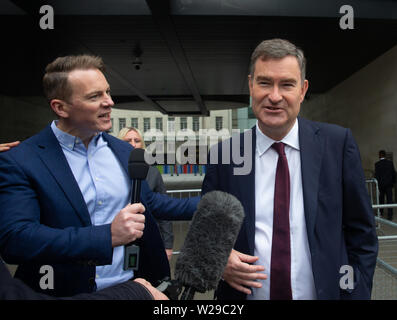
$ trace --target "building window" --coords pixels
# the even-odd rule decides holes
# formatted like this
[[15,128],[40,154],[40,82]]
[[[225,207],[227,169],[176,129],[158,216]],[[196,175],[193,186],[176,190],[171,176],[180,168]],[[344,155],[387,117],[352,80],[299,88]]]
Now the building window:
[[180,129],[182,130],[186,130],[187,128],[187,117],[181,117],[180,120]]
[[162,131],[163,131],[163,118],[156,118],[156,129]]
[[145,118],[143,119],[144,121],[144,132],[148,131],[149,129],[150,131],[150,118]]
[[193,131],[195,132],[199,131],[200,128],[199,117],[193,117]]
[[119,131],[125,127],[126,127],[126,118],[119,118]]
[[217,131],[222,130],[223,128],[223,117],[216,117],[215,122],[216,120],[215,126]]
[[170,132],[175,132],[175,119],[174,117],[170,117],[168,118],[167,131]]
[[138,129],[138,118],[131,118],[131,127]]

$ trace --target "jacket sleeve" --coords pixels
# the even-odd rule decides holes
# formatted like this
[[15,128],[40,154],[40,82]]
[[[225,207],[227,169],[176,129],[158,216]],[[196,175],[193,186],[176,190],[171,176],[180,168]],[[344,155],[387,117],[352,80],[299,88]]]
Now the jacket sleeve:
[[148,208],[155,218],[163,220],[191,220],[197,208],[197,205],[201,197],[182,198],[184,199],[173,198],[166,195],[151,191],[146,181],[142,181],[141,192],[141,196],[144,203]]
[[354,288],[348,295],[342,295],[342,298],[353,299],[371,299],[372,281],[376,264],[378,248],[378,244],[376,232],[374,215],[365,184],[365,178],[361,165],[361,160],[358,148],[355,142],[350,130],[347,130],[344,147],[343,168],[343,228],[349,263],[353,267],[354,273]]
[[[49,227],[42,213],[42,207],[47,206],[46,210],[49,210],[47,199],[43,195],[39,195],[35,187],[39,182],[26,174],[22,166],[8,152],[0,156],[0,253],[8,263],[17,264],[32,261],[51,263],[64,263],[69,262],[84,263],[89,262],[97,264],[109,264],[112,260],[112,253],[110,225],[94,226],[71,225],[60,227],[56,225],[57,215],[68,213],[57,212],[58,208],[52,207],[53,212],[49,213],[52,217],[53,226]],[[48,189],[49,197],[54,197],[50,193],[55,191]],[[57,203],[61,200],[53,199]]]

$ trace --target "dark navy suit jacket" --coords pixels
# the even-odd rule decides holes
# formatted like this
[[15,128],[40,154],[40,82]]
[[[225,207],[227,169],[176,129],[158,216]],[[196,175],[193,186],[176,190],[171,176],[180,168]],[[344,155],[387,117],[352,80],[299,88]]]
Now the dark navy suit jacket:
[[[335,125],[313,122],[298,117],[304,208],[308,239],[311,255],[315,287],[318,299],[370,299],[372,282],[376,261],[378,246],[373,213],[366,188],[359,151],[350,130]],[[242,202],[246,216],[235,246],[236,250],[254,256],[255,226],[255,165],[256,131],[255,127],[247,132],[252,135],[252,169],[248,175],[235,175],[233,170],[241,166],[241,164],[209,164],[203,184],[203,194],[213,190],[220,190],[233,194]],[[339,283],[341,277],[340,268],[344,265],[351,265],[354,271],[354,289],[341,290]],[[225,282],[221,281],[217,293],[218,299],[246,299],[245,295],[233,289]],[[240,135],[241,155],[244,149],[244,133]],[[218,144],[218,155],[222,155],[221,144]]]
[[[15,148],[0,155],[0,253],[7,263],[19,265],[15,275],[36,291],[40,292],[41,266],[50,264],[54,270],[54,289],[44,293],[59,296],[71,296],[76,294],[95,290],[95,265],[112,264],[112,251],[110,224],[96,226],[92,225],[85,201],[61,148],[51,128],[47,126],[43,131],[25,141]],[[171,220],[190,220],[195,210],[199,199],[184,200],[174,199],[151,191],[144,180],[142,186],[141,198],[146,210],[145,214],[146,218],[144,236],[138,241],[141,248],[139,271],[135,275],[146,279],[152,283],[169,275],[169,265],[158,229],[151,213],[155,214],[157,218]],[[128,173],[128,160],[132,147],[128,144],[103,132],[104,138],[124,168]]]

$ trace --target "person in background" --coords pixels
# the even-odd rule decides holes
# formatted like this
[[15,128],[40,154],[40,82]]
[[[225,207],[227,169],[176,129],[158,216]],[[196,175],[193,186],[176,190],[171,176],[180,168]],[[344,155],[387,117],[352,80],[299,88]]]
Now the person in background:
[[[378,154],[379,154],[379,160],[375,164],[375,177],[378,181],[379,195],[379,203],[383,205],[386,197],[386,204],[393,204],[392,194],[392,190],[396,181],[396,175],[394,165],[391,160],[386,159],[386,150],[380,150]],[[393,218],[393,208],[388,208],[388,212],[387,219],[392,220]],[[383,216],[383,209],[380,209],[381,212]]]
[[[173,232],[173,226],[171,221],[161,220],[157,220],[157,221],[166,251],[167,256],[169,261],[171,260],[173,251],[173,243],[174,239]],[[138,128],[131,127],[126,127],[121,129],[117,137],[120,139],[129,143],[135,148],[140,148],[144,149],[146,148],[144,140],[142,135]],[[157,168],[153,166],[150,166],[147,176],[146,180],[151,190],[158,193],[165,194],[166,190],[161,174]]]

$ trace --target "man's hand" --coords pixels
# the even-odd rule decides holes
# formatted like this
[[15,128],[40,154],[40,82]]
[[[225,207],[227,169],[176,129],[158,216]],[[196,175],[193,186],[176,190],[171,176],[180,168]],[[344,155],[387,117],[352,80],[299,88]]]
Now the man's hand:
[[251,264],[258,260],[258,257],[244,254],[233,249],[229,257],[228,262],[225,268],[223,276],[224,280],[233,288],[246,294],[251,294],[249,287],[259,288],[263,286],[258,280],[263,280],[267,279],[267,275],[263,273],[257,273],[264,271],[264,267],[260,265],[253,265]]
[[147,281],[141,278],[138,278],[134,280],[134,281],[139,283],[145,287],[150,293],[153,296],[154,300],[169,300],[167,296],[155,288]]
[[111,225],[112,247],[116,247],[122,245],[124,245],[134,241],[137,239],[142,237],[143,233],[145,220],[145,216],[141,213],[146,212],[144,207],[140,202],[135,204],[129,204],[118,213],[114,219]]
[[13,142],[0,144],[0,152],[7,151],[11,149],[11,148],[16,146],[21,143],[19,142],[21,141],[15,141]]

